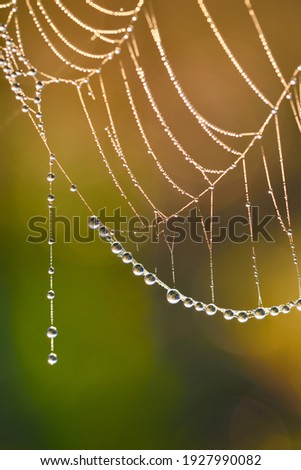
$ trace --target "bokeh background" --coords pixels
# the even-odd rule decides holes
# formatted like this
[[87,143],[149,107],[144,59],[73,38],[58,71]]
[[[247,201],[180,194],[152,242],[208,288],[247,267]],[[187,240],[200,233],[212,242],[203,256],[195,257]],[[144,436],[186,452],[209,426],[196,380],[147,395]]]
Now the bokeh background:
[[[0,449],[301,449],[301,408],[300,313],[296,311],[260,322],[252,321],[245,325],[224,321],[221,317],[208,318],[179,306],[167,305],[162,290],[148,287],[131,275],[129,269],[114,258],[103,243],[64,243],[63,229],[59,226],[55,248],[55,322],[60,332],[55,345],[60,362],[54,368],[47,365],[49,346],[45,333],[49,324],[48,302],[45,295],[48,289],[48,244],[27,244],[28,220],[35,215],[47,216],[47,186],[48,155],[30,121],[20,110],[2,74],[0,78],[1,279],[0,380]],[[167,53],[177,75],[192,101],[203,114],[218,125],[233,130],[257,130],[268,111],[243,83],[212,35],[195,0],[152,0]],[[96,211],[106,206],[108,213],[118,206],[129,213],[98,156],[74,89],[63,85],[54,85],[46,89],[43,99],[44,120],[52,147],[68,173]],[[173,129],[192,154],[198,155],[204,164],[218,168],[230,157],[208,142],[178,101],[155,51],[142,14],[135,30],[143,64],[155,95]],[[262,90],[275,103],[282,88],[263,53],[243,1],[208,0],[208,6],[228,43],[241,63]],[[128,159],[145,188],[163,211],[174,213],[182,202],[158,175],[146,158],[126,101],[117,61],[113,61],[103,69],[103,77]],[[300,30],[301,6],[298,0],[279,2],[254,0],[254,6],[281,69],[288,80],[300,61]],[[230,243],[216,247],[216,283],[218,304],[249,308],[256,305],[249,244],[237,247]],[[265,304],[270,305],[297,298],[296,276],[293,270],[287,241],[276,224],[270,226],[277,243],[258,247]],[[146,102],[124,47],[121,55],[128,72],[140,112],[155,149],[172,176],[187,189],[197,191],[201,183],[167,142]],[[300,244],[300,138],[286,102],[280,115],[291,209],[297,248]],[[209,302],[208,252],[187,242],[175,252],[177,285],[188,294]],[[26,52],[36,68],[65,77],[75,76],[52,56],[35,29],[24,2],[19,1],[20,21]],[[223,182],[217,196],[218,214],[226,219],[246,209],[240,169]],[[64,177],[57,172],[55,186],[56,206],[59,215],[80,216],[82,232],[86,233],[87,212],[74,194],[70,193]],[[106,122],[103,105],[91,109],[92,116],[99,118],[99,136],[114,168],[140,213],[150,215],[139,194],[131,188],[103,130]],[[148,244],[139,248],[139,256],[150,270],[157,268],[161,277],[171,284],[171,268],[168,250],[163,242],[154,248]],[[260,203],[265,214],[271,211],[258,150],[247,162],[254,204]],[[275,188],[282,189],[272,127],[265,140]],[[83,2],[65,1],[66,5],[94,25],[98,20]],[[57,22],[63,21],[51,1],[44,3]],[[65,35],[79,41],[83,39],[65,22]],[[118,0],[101,2],[116,9],[129,4]],[[108,19],[102,16],[96,26],[108,26]],[[209,202],[205,200],[200,207],[206,214]]]

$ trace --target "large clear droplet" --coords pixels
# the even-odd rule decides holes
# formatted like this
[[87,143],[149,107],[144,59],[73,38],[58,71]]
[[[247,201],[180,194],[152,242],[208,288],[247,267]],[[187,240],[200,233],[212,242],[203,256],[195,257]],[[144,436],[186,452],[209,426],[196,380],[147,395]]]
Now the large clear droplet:
[[53,275],[55,271],[56,270],[52,267],[49,267],[48,272],[48,274]]
[[246,323],[249,319],[249,314],[248,316],[247,312],[243,311],[241,312],[237,315],[238,322],[239,321],[241,323]]
[[47,179],[49,182],[53,182],[55,179],[55,175],[52,173],[48,173],[47,178]]
[[147,285],[153,285],[155,284],[157,280],[155,275],[151,273],[147,273],[149,274],[145,275],[144,280]]
[[187,297],[184,301],[183,303],[184,303],[185,308],[192,308],[194,306],[194,302],[192,298]]
[[142,276],[144,273],[144,268],[142,264],[138,263],[133,266],[133,271],[134,275],[138,276]]
[[48,362],[50,365],[54,365],[58,362],[58,358],[56,354],[54,353],[50,353],[48,356]]
[[280,309],[278,307],[274,306],[275,307],[271,307],[269,311],[269,313],[271,316],[275,316],[279,315],[280,311]]
[[125,252],[122,256],[122,261],[126,264],[130,264],[132,262],[133,258],[132,254],[129,252]]
[[210,304],[208,305],[207,305],[205,310],[207,315],[211,316],[216,314],[217,310],[217,308],[214,304]]
[[199,311],[204,311],[204,305],[203,303],[198,301],[198,302],[195,303],[195,310],[201,312]]
[[282,308],[282,313],[287,314],[289,313],[291,309],[289,305],[283,305]]
[[102,238],[106,238],[110,236],[109,232],[106,226],[102,225],[99,229],[98,232],[99,230],[99,236]]
[[232,320],[235,316],[235,314],[233,310],[229,309],[227,309],[223,314],[224,318],[227,320]]
[[47,333],[46,334],[48,338],[53,339],[57,337],[58,333],[58,331],[56,327],[52,326],[47,329]]
[[262,308],[257,308],[259,309],[256,309],[254,313],[254,317],[259,320],[264,319],[266,315],[266,311]]
[[173,289],[169,289],[167,292],[166,297],[168,302],[172,304],[176,304],[181,300],[181,296],[179,292],[177,290]]
[[47,298],[51,300],[54,299],[55,295],[55,294],[53,290],[49,290],[47,294]]
[[95,230],[100,227],[100,222],[98,218],[94,215],[90,217],[89,217],[88,221],[88,225],[91,229]]
[[74,184],[73,183],[70,187],[70,191],[72,192],[76,192],[77,190],[77,186]]
[[115,254],[120,254],[123,250],[123,249],[122,245],[118,242],[114,242],[111,247],[111,251]]
[[296,308],[300,311],[301,311],[301,298],[297,300],[296,304]]

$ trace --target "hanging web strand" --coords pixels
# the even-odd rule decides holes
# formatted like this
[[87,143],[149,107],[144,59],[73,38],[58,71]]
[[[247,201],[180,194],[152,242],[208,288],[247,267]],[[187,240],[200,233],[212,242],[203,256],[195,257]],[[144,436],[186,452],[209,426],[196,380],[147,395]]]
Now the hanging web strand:
[[[275,197],[266,158],[262,147],[262,155],[268,186],[281,227],[287,234],[290,244],[297,273],[300,297],[300,281],[299,268],[293,236],[290,212],[279,121],[277,114],[278,109],[292,87],[294,96],[293,105],[293,114],[300,123],[300,89],[296,87],[299,76],[300,68],[295,71],[289,84],[282,82],[283,90],[275,107],[266,98],[246,74],[224,41],[203,2],[197,0],[213,32],[229,58],[242,77],[264,103],[272,108],[257,133],[249,133],[251,138],[244,151],[234,155],[238,158],[224,170],[203,169],[195,160],[193,166],[199,165],[199,170],[209,186],[196,197],[184,192],[190,201],[175,213],[186,210],[193,204],[199,203],[202,197],[210,190],[210,228],[208,234],[202,217],[202,225],[210,256],[210,278],[211,298],[214,303],[215,295],[213,254],[213,219],[215,208],[214,191],[220,181],[241,162],[243,171],[243,176],[252,248],[253,272],[256,284],[258,297],[258,305],[262,306],[261,293],[254,242],[251,214],[251,204],[246,159],[258,138],[262,137],[267,126],[274,118],[287,221],[283,220]],[[90,130],[101,158],[115,185],[136,215],[140,218],[137,212],[129,200],[112,170],[93,123],[84,95],[86,89],[93,100],[97,101],[99,93],[94,93],[89,80],[90,75],[100,75],[100,68],[82,67],[83,77],[77,80],[61,79],[49,76],[49,80],[40,81],[47,76],[35,69],[27,58],[23,48],[19,25],[15,9],[11,7],[6,24],[1,24],[1,42],[4,38],[4,46],[1,46],[1,66],[12,90],[22,107],[22,111],[28,115],[46,147],[51,159],[53,155],[49,146],[42,118],[42,89],[49,85],[61,82],[75,86]],[[164,282],[150,273],[139,263],[139,268],[147,284],[156,283],[167,291],[167,299],[170,303],[187,302],[189,307],[199,304],[197,310],[204,311],[209,315],[221,312],[229,319],[229,310],[189,299],[175,289],[174,239],[168,242],[164,228],[167,218],[144,192],[127,162],[109,102],[103,79],[99,76],[101,94],[107,111],[109,124],[106,129],[106,133],[116,154],[134,185],[139,188],[144,198],[150,203],[157,219],[162,218],[163,228],[157,231],[166,241],[170,250],[173,284],[172,289]],[[124,40],[131,36],[132,42],[128,44],[131,57],[148,99],[155,112],[157,119],[170,139],[188,162],[191,158],[175,137],[163,116],[153,96],[145,77],[145,73],[140,64],[138,45],[132,33],[132,22],[129,28],[118,29]],[[135,105],[124,65],[120,62],[121,72],[131,109],[145,145],[168,183],[173,182],[159,161],[159,157],[153,153]],[[177,81],[164,52],[158,28],[153,15],[149,14],[147,18],[155,39],[155,43],[171,80],[175,85],[181,99],[188,108],[190,102]],[[68,11],[60,0],[55,0],[55,4],[76,24],[94,35],[90,38],[101,36],[100,30],[87,25]],[[23,77],[32,77],[37,96],[29,96],[16,81],[18,73]],[[211,129],[214,142],[220,146],[221,142],[214,133],[225,134],[223,129],[216,128],[196,112],[199,123],[206,132]],[[31,6],[30,1],[26,0],[31,15],[35,18],[34,22],[50,51],[54,52],[50,41]],[[93,214],[89,205],[77,189],[66,171],[56,158],[55,163],[65,176],[69,184],[87,208],[90,215]],[[41,1],[37,0],[37,5],[43,17],[60,40],[66,39],[52,22]],[[258,315],[256,308],[241,315],[241,311],[231,310],[231,317],[244,322],[250,317]],[[121,258],[125,252],[114,236],[110,234],[108,240],[113,252]],[[14,15],[17,43],[6,31]],[[76,64],[61,55],[61,61],[78,71]],[[301,298],[280,308],[286,307],[286,314],[293,304],[301,308]],[[52,215],[49,211],[49,234],[53,236]],[[264,308],[259,315],[272,314],[272,308]],[[117,30],[104,30],[104,35],[117,34]],[[240,134],[230,133],[225,132],[226,136],[239,138]],[[212,182],[207,174],[216,173],[216,179]],[[129,262],[135,267],[137,262],[133,255]],[[94,2],[89,2],[91,7],[97,10],[99,5]],[[50,245],[50,264],[53,259],[52,243]],[[52,192],[52,177],[49,178],[49,191]],[[262,44],[270,50],[263,35]],[[53,308],[50,312],[51,323],[53,327]],[[181,187],[174,186],[175,191],[184,191]],[[276,61],[273,66],[276,73],[278,69]],[[236,150],[224,146],[224,151]],[[50,289],[54,280],[50,278]],[[112,10],[108,10],[106,14],[111,14]],[[51,352],[54,344],[51,340]],[[245,0],[247,6],[252,4]],[[272,62],[272,56],[270,52],[269,58]],[[194,116],[195,107],[191,111]]]
[[262,301],[258,269],[256,252],[254,244],[253,228],[252,219],[252,208],[250,198],[249,186],[247,174],[246,161],[243,157],[242,161],[244,181],[246,200],[246,205],[248,216],[248,221],[250,233],[250,237],[252,254],[252,261],[253,273],[255,281],[257,291],[258,299],[258,304],[260,308],[262,305]]
[[125,17],[137,14],[140,10],[144,4],[144,0],[139,0],[139,1],[135,9],[124,11],[121,9],[118,11],[111,10],[106,8],[102,7],[91,0],[85,0],[87,4],[96,10],[107,15],[118,17]]
[[262,45],[267,56],[277,76],[280,80],[283,86],[286,87],[287,83],[284,78],[282,73],[275,59],[263,32],[259,22],[253,8],[250,0],[245,0],[245,4],[247,8],[251,18],[253,22],[257,32]]
[[231,62],[248,85],[253,91],[264,103],[272,108],[274,108],[273,104],[267,99],[264,95],[256,86],[247,74],[243,69],[227,45],[221,34],[218,29],[203,0],[197,0],[200,7],[208,23],[216,38],[222,47]]
[[113,35],[122,33],[126,33],[126,28],[121,28],[112,30],[112,29],[106,30],[108,29],[101,29],[95,28],[89,25],[82,21],[75,15],[59,0],[54,0],[55,3],[59,8],[68,18],[79,26],[83,29],[92,33],[99,39],[102,39],[102,35]]
[[195,200],[195,197],[178,186],[165,170],[159,161],[155,153],[152,148],[148,139],[135,105],[124,67],[122,61],[120,61],[120,65],[122,77],[126,92],[129,102],[135,121],[137,125],[143,141],[147,148],[147,152],[154,160],[157,167],[167,181],[171,184],[173,188],[180,192],[181,194],[189,197],[190,199]]
[[93,54],[86,51],[81,50],[81,49],[74,45],[69,41],[66,38],[59,30],[55,25],[54,23],[48,14],[41,1],[37,0],[37,4],[46,21],[57,36],[67,47],[74,51],[78,54],[88,58],[95,59],[103,59],[109,55],[107,54]]
[[[140,80],[149,101],[161,125],[164,129],[171,141],[178,149],[188,161],[194,162],[195,161],[187,152],[178,141],[171,130],[159,109],[147,81],[145,72],[138,62],[138,58],[129,42],[128,47],[138,76]],[[227,145],[217,137],[203,124],[202,127],[209,136],[212,139],[225,150],[230,153],[234,155],[241,155],[241,152],[237,151],[238,150],[232,148]]]
[[220,128],[207,120],[198,112],[185,93],[176,76],[169,61],[164,48],[162,42],[157,23],[155,16],[152,10],[149,12],[145,8],[145,16],[154,41],[157,47],[162,62],[169,76],[171,82],[183,102],[189,111],[196,119],[206,133],[215,140],[216,136],[210,131],[210,129],[220,134],[231,137],[238,138],[246,137],[255,135],[255,132],[249,132],[237,133]]

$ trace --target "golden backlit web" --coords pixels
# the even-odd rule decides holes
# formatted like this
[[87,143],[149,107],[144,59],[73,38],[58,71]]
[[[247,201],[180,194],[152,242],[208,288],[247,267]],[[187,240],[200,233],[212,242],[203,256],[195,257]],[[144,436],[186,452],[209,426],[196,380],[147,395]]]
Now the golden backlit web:
[[[113,253],[125,263],[131,265],[135,275],[144,278],[146,285],[158,285],[164,289],[169,303],[174,304],[181,302],[188,308],[193,308],[210,316],[220,313],[227,320],[236,319],[243,324],[250,318],[260,319],[288,312],[294,307],[301,311],[301,281],[291,213],[285,161],[286,156],[280,111],[287,107],[294,120],[297,132],[301,132],[300,81],[301,66],[297,66],[289,78],[285,78],[268,43],[260,22],[249,0],[242,2],[271,69],[282,89],[276,102],[270,100],[240,63],[224,38],[205,1],[189,0],[197,5],[199,14],[204,17],[217,44],[240,78],[264,109],[261,125],[256,129],[246,129],[242,132],[222,127],[202,113],[189,97],[189,93],[178,78],[165,47],[155,14],[156,4],[145,0],[126,2],[127,8],[111,9],[101,1],[81,0],[75,8],[74,2],[35,0],[13,1],[0,4],[2,20],[0,28],[1,42],[0,60],[2,71],[23,111],[31,120],[49,153],[48,196],[49,215],[50,285],[47,295],[50,303],[50,325],[47,334],[51,342],[50,365],[58,361],[53,347],[57,331],[54,325],[54,297],[53,232],[52,215],[54,196],[55,167],[61,171],[69,184],[70,191],[77,195],[88,211],[90,228],[97,231],[102,239],[108,242]],[[170,255],[171,285],[160,278],[158,272],[150,272],[137,259],[139,255],[125,249],[114,232],[100,221],[77,184],[63,166],[60,157],[52,147],[44,121],[43,96],[48,87],[72,87],[75,91],[100,157],[114,184],[132,212],[142,222],[142,213],[131,196],[130,187],[134,187],[152,215],[158,234],[162,243],[166,243]],[[239,173],[248,223],[251,266],[257,295],[257,303],[254,308],[233,309],[218,305],[215,271],[214,217],[217,208],[216,189],[234,171]],[[267,192],[280,228],[286,237],[296,277],[296,294],[294,298],[272,306],[266,306],[263,301],[262,286],[257,254],[257,244],[254,238],[252,216],[253,201],[247,159],[255,152],[260,156]],[[193,207],[198,211],[209,260],[210,284],[210,300],[202,301],[183,294],[177,286],[174,256],[177,248],[175,241],[167,237],[167,224],[172,218],[187,214]],[[149,70],[143,58],[144,43],[135,34],[137,24],[146,30],[152,39],[152,47],[179,103],[192,118],[201,134],[222,153],[222,158],[216,159],[212,153],[212,166],[200,147],[196,153],[188,149],[182,138],[178,136],[170,116],[166,117],[149,77]],[[177,206],[168,210],[157,203],[157,198],[133,166],[120,131],[120,122],[110,98],[110,83],[112,79],[120,81],[131,116],[130,126],[135,126],[144,154],[157,173],[157,185],[163,193],[167,187],[173,193]],[[179,179],[173,170],[174,160],[168,161],[153,142],[153,137],[141,111],[141,99],[147,103],[149,113],[155,118],[157,134],[167,141],[180,160],[188,165],[198,184],[183,184],[185,178]],[[24,43],[22,23],[31,21],[39,40],[44,44],[46,53],[45,64],[57,61],[52,71],[29,60],[28,44]],[[100,130],[95,109],[100,104],[105,112],[106,126]],[[280,176],[276,184],[271,173],[271,164],[278,167]],[[127,177],[126,185],[115,169],[116,160]],[[107,69],[114,62],[119,74],[112,78]],[[203,200],[208,207],[209,227],[205,223]],[[269,159],[271,144],[276,150],[277,159]],[[33,86],[29,92],[29,80]]]

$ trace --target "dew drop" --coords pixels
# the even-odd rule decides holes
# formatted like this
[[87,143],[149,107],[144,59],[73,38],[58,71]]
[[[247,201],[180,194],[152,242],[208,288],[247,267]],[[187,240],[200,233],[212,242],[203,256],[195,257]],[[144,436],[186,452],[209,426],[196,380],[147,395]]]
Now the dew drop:
[[240,323],[246,323],[248,321],[249,317],[247,313],[248,312],[243,311],[241,312],[237,315],[237,318]]
[[52,182],[55,180],[55,175],[52,173],[48,173],[47,177],[47,181]]
[[47,298],[51,300],[54,299],[55,295],[55,294],[53,290],[49,290],[47,294]]
[[254,317],[259,320],[264,319],[266,315],[266,311],[262,308],[257,308],[259,309],[256,309],[254,313]]
[[207,315],[211,316],[216,314],[217,310],[217,308],[214,304],[210,304],[208,305],[207,305],[205,310]]
[[98,218],[94,215],[90,217],[89,216],[88,222],[88,226],[93,230],[95,230],[100,227],[100,222]]
[[299,299],[298,299],[296,303],[296,307],[298,311],[301,311],[301,298]]
[[53,275],[55,271],[56,270],[52,267],[49,267],[48,272],[48,274]]
[[110,237],[109,231],[108,230],[106,226],[103,225],[99,228],[98,233],[99,231],[99,236],[102,238],[106,238]]
[[204,306],[202,302],[196,302],[195,305],[195,310],[198,311],[204,311]]
[[77,186],[74,184],[73,183],[70,187],[70,191],[72,192],[76,192],[77,190]]
[[150,286],[155,284],[157,280],[156,276],[154,274],[150,273],[149,273],[144,277],[144,281],[147,285],[151,285]]
[[278,316],[280,312],[280,309],[278,307],[274,306],[275,307],[271,307],[269,311],[269,314],[272,316]]
[[55,365],[58,361],[57,355],[54,353],[50,353],[48,356],[48,363],[51,365]]
[[130,264],[132,262],[133,258],[132,254],[129,252],[125,252],[122,256],[122,261],[126,264]]
[[118,242],[114,242],[111,247],[111,251],[115,254],[120,254],[123,250],[123,249],[122,245]]
[[184,301],[183,304],[184,302],[184,307],[187,308],[192,308],[194,306],[194,302],[192,298],[188,297],[187,298],[186,297]]
[[169,289],[167,292],[166,297],[168,302],[172,304],[174,304],[178,303],[181,299],[180,293],[177,290],[173,289]]
[[133,272],[135,276],[142,276],[144,273],[144,268],[142,264],[138,263],[133,266]]
[[47,329],[47,333],[46,334],[48,338],[52,339],[57,337],[58,333],[57,328],[53,326],[52,326]]
[[229,309],[227,309],[223,314],[223,315],[226,320],[232,320],[235,316],[235,314],[233,310]]
[[290,308],[291,309],[289,305],[283,305],[282,308],[282,313],[287,314],[290,312]]

